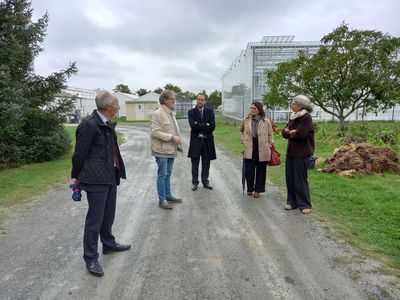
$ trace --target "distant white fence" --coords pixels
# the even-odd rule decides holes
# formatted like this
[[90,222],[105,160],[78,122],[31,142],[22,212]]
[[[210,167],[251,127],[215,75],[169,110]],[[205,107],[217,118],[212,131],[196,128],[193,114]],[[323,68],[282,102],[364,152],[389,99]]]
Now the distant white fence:
[[[363,114],[363,110],[357,110],[345,119],[348,121],[375,120],[387,120],[396,121],[400,120],[400,105],[397,105],[385,111],[381,111],[377,113],[371,113]],[[222,106],[222,114],[229,117],[236,119],[243,119],[248,113],[249,115],[250,105],[252,101],[244,99],[228,99],[223,101]],[[286,110],[266,110],[266,112],[270,117],[274,121],[288,121],[292,110],[288,109]],[[315,121],[324,121],[335,120],[332,115],[325,112],[319,107],[315,107],[312,116]]]

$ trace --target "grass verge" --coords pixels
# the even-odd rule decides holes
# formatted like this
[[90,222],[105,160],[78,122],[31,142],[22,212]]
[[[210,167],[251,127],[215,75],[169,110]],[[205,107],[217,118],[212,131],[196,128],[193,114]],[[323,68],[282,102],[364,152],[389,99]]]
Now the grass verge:
[[[65,128],[73,142],[71,150],[56,160],[48,162],[38,163],[23,166],[18,168],[5,170],[0,172],[0,182],[2,183],[0,186],[0,208],[5,208],[14,206],[28,202],[31,198],[45,193],[51,188],[59,187],[66,184],[70,181],[71,163],[71,159],[74,143],[75,145],[75,136],[76,126],[69,126]],[[117,132],[119,144],[124,141],[122,133]]]
[[[314,169],[309,171],[309,181],[314,212],[314,216],[327,223],[334,231],[338,238],[344,239],[368,255],[382,258],[388,268],[393,268],[392,273],[400,277],[400,193],[398,192],[400,184],[400,176],[392,173],[387,173],[383,175],[374,175],[357,178],[343,178],[335,174],[329,174],[316,171],[324,165],[320,164]],[[316,136],[316,157],[332,158],[334,149],[340,145],[347,136],[337,135],[337,122],[317,123],[318,129]],[[216,141],[240,157],[242,150],[238,133],[238,124],[226,123],[219,119],[215,132]],[[399,132],[400,122],[360,122],[347,124],[350,133],[364,132],[368,130],[367,142],[383,132]],[[282,155],[282,164],[277,167],[268,167],[268,179],[285,190],[285,173],[284,175],[286,141],[279,134],[274,136],[276,148]],[[399,145],[393,146],[399,156]],[[277,124],[279,128],[283,128],[284,124]]]

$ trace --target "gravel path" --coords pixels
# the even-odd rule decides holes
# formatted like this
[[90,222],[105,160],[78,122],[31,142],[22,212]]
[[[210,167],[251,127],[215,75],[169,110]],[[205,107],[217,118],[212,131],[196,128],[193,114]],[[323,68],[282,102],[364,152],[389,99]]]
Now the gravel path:
[[158,209],[156,190],[156,163],[150,155],[148,126],[118,126],[128,139],[122,147],[128,177],[119,188],[114,232],[119,242],[133,244],[130,251],[99,257],[106,276],[99,278],[88,275],[82,257],[82,237],[84,220],[87,208],[86,197],[79,203],[72,202],[69,189],[53,190],[23,207],[13,210],[2,226],[3,233],[0,237],[0,299],[367,299],[374,292],[368,283],[351,279],[346,267],[337,264],[339,258],[352,256],[356,253],[345,245],[326,239],[319,223],[310,216],[305,216],[296,211],[287,212],[282,209],[284,194],[275,187],[267,186],[268,191],[257,199],[242,195],[241,180],[241,159],[232,156],[221,148],[217,148],[218,159],[211,164],[210,181],[215,189],[210,191],[200,186],[196,192],[191,191],[190,159],[186,158],[188,143],[188,130],[185,119],[181,121],[186,153],[176,159],[172,180],[173,194],[184,199],[183,204],[174,204],[173,212]]

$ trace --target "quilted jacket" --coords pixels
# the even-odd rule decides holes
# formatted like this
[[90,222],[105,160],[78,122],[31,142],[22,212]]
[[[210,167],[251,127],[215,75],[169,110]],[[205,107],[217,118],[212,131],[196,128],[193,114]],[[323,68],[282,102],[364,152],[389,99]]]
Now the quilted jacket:
[[[120,178],[126,178],[125,167],[120,152],[119,148],[116,142],[117,140],[115,129],[116,123],[113,123],[111,127],[105,124],[95,110],[90,117],[82,122],[78,127],[76,131],[76,141],[75,150],[72,157],[72,168],[71,177],[79,180],[79,182],[89,184],[103,184],[110,185],[115,183],[119,184]],[[114,145],[116,145],[117,153],[119,160],[119,174],[116,176],[114,164]]]

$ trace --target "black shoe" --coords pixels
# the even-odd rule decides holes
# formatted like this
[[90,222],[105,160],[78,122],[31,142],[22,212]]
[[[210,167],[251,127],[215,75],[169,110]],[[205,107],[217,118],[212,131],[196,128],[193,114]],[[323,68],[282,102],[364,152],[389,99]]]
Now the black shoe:
[[111,247],[104,247],[103,245],[103,254],[109,254],[113,252],[120,252],[125,251],[131,248],[131,245],[125,245],[116,243],[115,246]]
[[90,274],[91,274],[97,277],[100,277],[104,275],[104,273],[98,261],[96,261],[98,260],[86,263],[86,267]]
[[192,191],[196,191],[198,187],[198,185],[196,184],[192,184],[192,188],[191,186]]
[[203,186],[208,189],[212,190],[214,188],[208,183],[204,183]]
[[159,202],[159,207],[164,209],[167,210],[171,210],[174,208],[168,204],[167,200],[163,200],[165,201]]
[[171,197],[167,197],[166,199],[168,202],[175,203],[182,203],[182,199],[174,197],[175,196],[169,196]]

